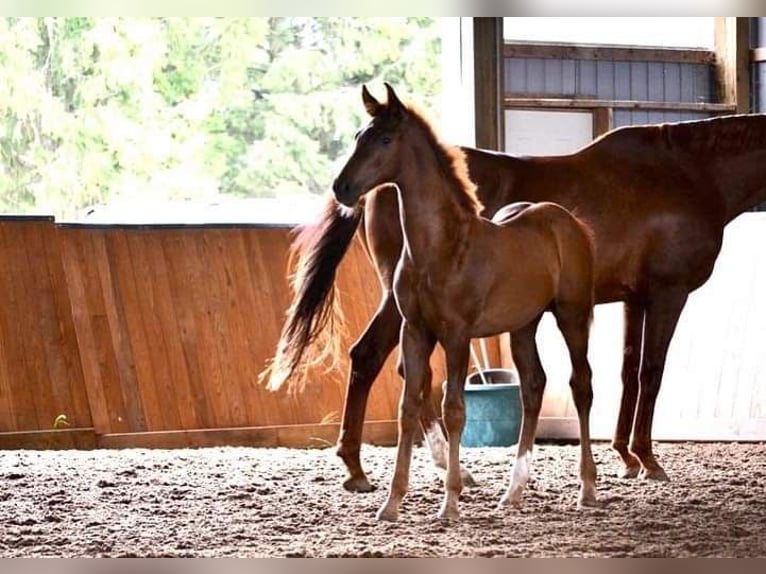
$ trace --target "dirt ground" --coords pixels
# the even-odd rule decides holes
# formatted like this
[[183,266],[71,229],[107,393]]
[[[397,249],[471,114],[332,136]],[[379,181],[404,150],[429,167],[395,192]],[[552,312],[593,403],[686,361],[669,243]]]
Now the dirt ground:
[[604,443],[593,445],[599,472],[599,496],[609,503],[604,509],[577,509],[577,446],[537,445],[531,479],[522,510],[497,510],[496,505],[506,486],[512,448],[462,448],[463,459],[480,484],[461,495],[461,521],[447,524],[435,519],[443,489],[425,448],[415,448],[410,491],[402,506],[398,524],[378,523],[374,515],[385,496],[395,453],[393,448],[363,446],[362,456],[377,491],[367,494],[352,494],[342,490],[343,468],[331,449],[306,450],[227,448],[184,450],[0,451],[0,557],[442,557],[451,556],[474,557],[687,557],[691,556],[766,557],[766,444],[658,444],[656,450],[672,481],[664,484],[616,478],[617,458]]

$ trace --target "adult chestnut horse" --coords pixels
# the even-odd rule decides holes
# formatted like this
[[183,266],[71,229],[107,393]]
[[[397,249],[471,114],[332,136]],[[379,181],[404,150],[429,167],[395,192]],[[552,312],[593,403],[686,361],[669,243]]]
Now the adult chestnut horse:
[[[394,274],[393,293],[403,321],[400,338],[401,354],[400,370],[406,378],[400,403],[397,457],[388,498],[378,513],[378,519],[395,521],[408,484],[412,445],[423,402],[430,401],[431,383],[430,358],[437,341],[446,352],[447,378],[442,411],[448,438],[448,457],[444,499],[439,518],[458,519],[458,500],[462,487],[459,458],[460,440],[465,421],[464,382],[468,371],[470,339],[510,332],[516,364],[529,365],[537,355],[534,333],[544,311],[552,311],[567,344],[572,364],[571,386],[580,424],[581,451],[579,504],[596,505],[596,468],[590,448],[589,415],[592,401],[591,370],[586,356],[593,303],[593,250],[588,228],[559,205],[547,202],[500,209],[492,221],[482,218],[473,183],[468,178],[463,151],[441,143],[429,123],[417,112],[401,103],[391,86],[387,84],[388,102],[382,105],[363,87],[363,103],[372,120],[355,138],[355,148],[332,185],[337,201],[352,207],[373,188],[385,183],[396,184],[404,246]],[[501,503],[519,504],[527,476],[544,389],[526,377],[523,367],[520,371],[523,414],[517,453],[508,490]]]
[[[517,201],[553,201],[583,217],[594,232],[596,244],[595,303],[625,302],[625,319],[621,406],[612,445],[625,463],[621,476],[668,479],[652,453],[651,431],[655,402],[659,391],[668,347],[689,293],[707,281],[720,249],[724,226],[735,217],[766,200],[766,115],[742,115],[668,124],[626,127],[611,131],[572,155],[549,157],[518,157],[464,147],[470,175],[487,217],[501,206]],[[383,290],[380,306],[350,352],[351,363],[338,452],[351,474],[343,485],[354,492],[371,490],[359,459],[363,419],[370,387],[397,342],[401,321],[392,293],[393,270],[403,247],[395,194],[377,191],[367,195],[364,209],[350,212],[331,199],[319,223],[302,228],[293,246],[299,255],[297,271],[293,277],[294,301],[288,313],[271,373],[273,384],[290,378],[307,355],[320,349],[315,340],[330,333],[335,272],[358,227],[377,269]],[[443,438],[433,410],[426,404],[421,418],[436,465],[443,467]],[[544,381],[542,369],[535,365],[534,376]]]

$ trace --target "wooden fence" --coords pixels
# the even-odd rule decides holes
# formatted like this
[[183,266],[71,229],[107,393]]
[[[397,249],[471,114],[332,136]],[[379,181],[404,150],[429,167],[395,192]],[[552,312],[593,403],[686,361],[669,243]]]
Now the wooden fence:
[[[50,217],[0,217],[0,294],[0,448],[168,447],[222,445],[283,446],[329,445],[337,439],[348,370],[348,348],[362,331],[380,302],[377,275],[357,240],[339,268],[337,286],[347,325],[336,370],[313,369],[303,395],[272,394],[258,384],[258,375],[272,355],[290,298],[286,275],[290,228],[249,225],[162,226],[57,225]],[[766,232],[766,214],[745,214],[727,228],[723,248],[711,280],[691,297],[671,346],[654,425],[656,439],[766,440],[766,385],[761,383],[766,369],[762,347],[766,317],[761,293],[766,283],[763,245]],[[594,371],[594,404],[591,423],[593,438],[610,438],[619,405],[622,320],[620,305],[598,306],[589,350]],[[574,411],[568,386],[569,364],[561,337],[547,316],[537,337],[548,380],[538,436],[550,438],[577,437]],[[393,353],[373,388],[368,405],[365,441],[388,444],[395,442],[397,409],[400,386]],[[492,366],[510,366],[507,335],[488,340]],[[433,359],[435,400],[439,399],[444,372],[443,355],[438,349]],[[58,416],[65,415],[70,426],[53,429]]]
[[[348,323],[337,370],[314,369],[305,392],[298,396],[270,393],[258,384],[258,375],[272,356],[290,298],[286,275],[290,228],[252,225],[158,226],[56,225],[51,218],[4,218],[0,219],[3,306],[0,315],[0,447],[197,446],[217,444],[296,445],[331,443],[336,440],[345,390],[347,350],[372,315],[380,299],[377,277],[357,240],[338,271],[338,288]],[[400,385],[392,357],[371,393],[367,420],[366,437],[369,441],[395,442],[395,420]],[[65,414],[70,426],[53,430],[55,419]]]

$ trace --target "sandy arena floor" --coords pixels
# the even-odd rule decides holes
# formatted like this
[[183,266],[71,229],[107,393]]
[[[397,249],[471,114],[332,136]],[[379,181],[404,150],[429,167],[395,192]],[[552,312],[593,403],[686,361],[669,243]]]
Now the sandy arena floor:
[[424,448],[415,448],[410,489],[397,524],[376,523],[374,514],[386,495],[395,449],[365,446],[361,455],[377,490],[369,494],[350,494],[340,487],[345,471],[331,449],[316,450],[224,448],[188,450],[0,451],[0,557],[85,556],[122,557],[391,557],[498,556],[521,557],[686,557],[691,556],[766,557],[766,444],[658,444],[656,450],[672,481],[665,484],[615,478],[617,459],[604,443],[594,445],[599,474],[599,495],[610,504],[599,510],[577,510],[577,446],[538,445],[523,509],[498,511],[495,506],[504,490],[510,465],[511,448],[462,449],[463,459],[480,484],[461,495],[461,522],[449,524],[435,519],[443,489]]

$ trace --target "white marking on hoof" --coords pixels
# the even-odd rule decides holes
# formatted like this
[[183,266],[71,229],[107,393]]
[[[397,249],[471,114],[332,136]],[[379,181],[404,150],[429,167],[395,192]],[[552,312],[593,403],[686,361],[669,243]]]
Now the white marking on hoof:
[[375,518],[379,521],[388,522],[396,522],[398,519],[398,509],[393,506],[390,502],[386,502],[378,511]]

